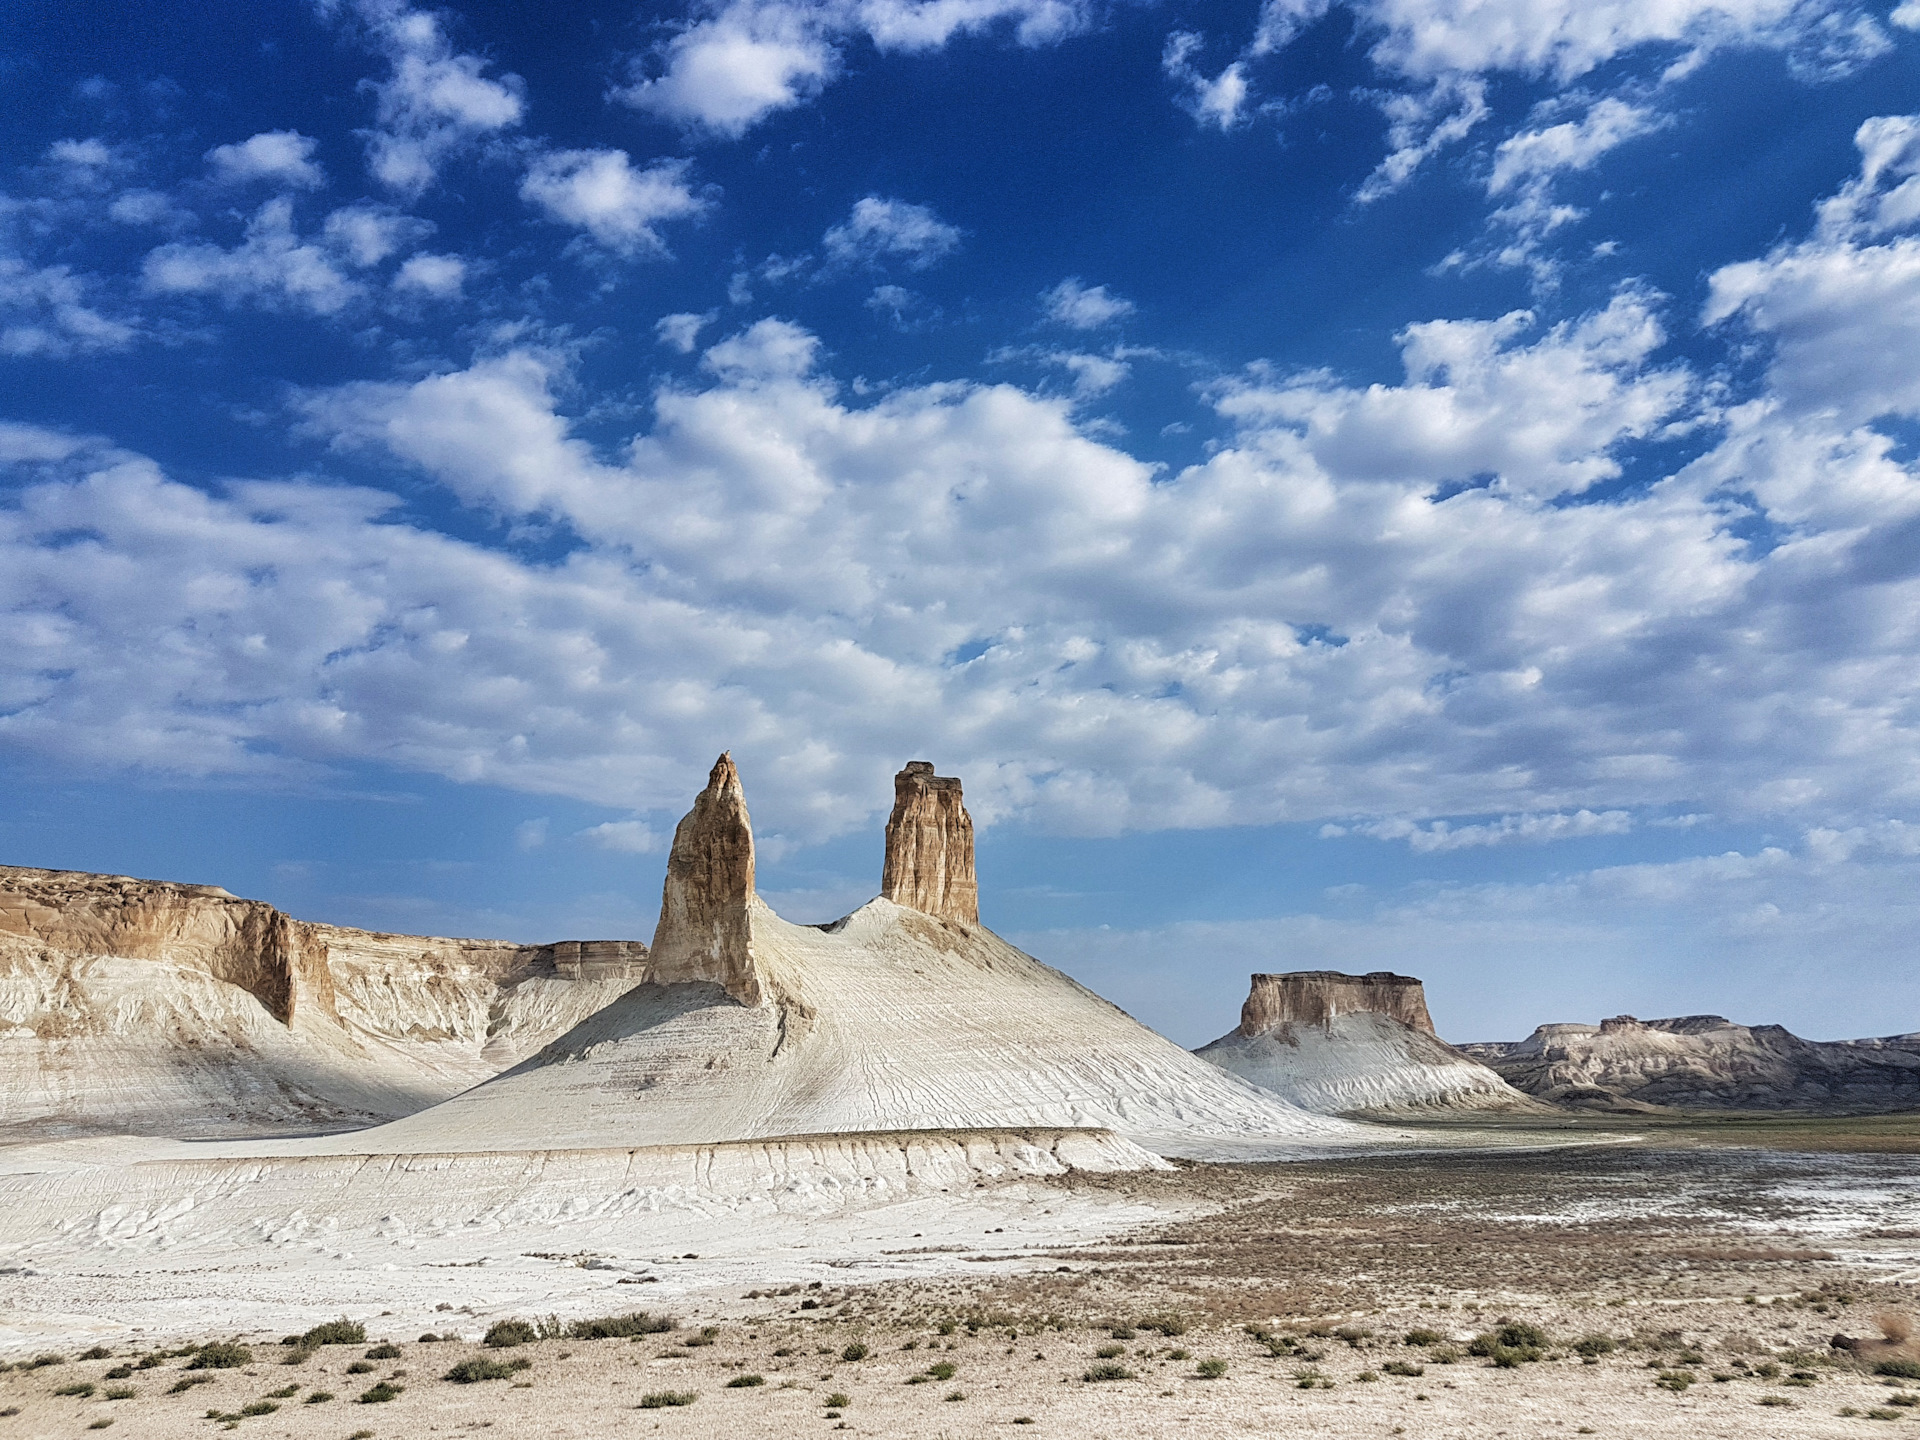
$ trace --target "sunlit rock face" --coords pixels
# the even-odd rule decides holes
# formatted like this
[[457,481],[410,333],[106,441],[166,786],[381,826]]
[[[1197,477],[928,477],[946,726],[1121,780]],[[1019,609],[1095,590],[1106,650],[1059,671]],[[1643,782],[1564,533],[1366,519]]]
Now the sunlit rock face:
[[973,827],[963,801],[960,779],[936,776],[931,762],[911,761],[895,777],[895,804],[887,824],[881,895],[895,903],[940,918],[972,925],[979,923]]
[[1486,1066],[1447,1045],[1435,1033],[1420,980],[1383,971],[1355,975],[1327,970],[1253,975],[1239,1026],[1195,1054],[1306,1109],[1337,1114],[1413,1114],[1437,1110],[1511,1110],[1531,1108],[1532,1103]]
[[714,982],[741,1004],[758,1006],[767,994],[753,959],[754,899],[754,847],[751,825],[738,772],[729,753],[723,753],[712,768],[706,787],[676,829],[665,878],[661,911],[652,948],[647,979],[656,984]]
[[240,898],[219,887],[79,872],[0,866],[0,1136],[126,1132],[203,1137],[363,1125],[429,1106],[518,1062],[641,979],[647,948],[638,941],[584,941],[535,946],[495,940],[388,934],[293,919],[266,902]]
[[1340,1014],[1377,1013],[1430,1035],[1435,1034],[1421,980],[1384,971],[1355,975],[1330,970],[1252,975],[1249,995],[1243,1006],[1240,1033],[1251,1038],[1291,1021],[1324,1025]]

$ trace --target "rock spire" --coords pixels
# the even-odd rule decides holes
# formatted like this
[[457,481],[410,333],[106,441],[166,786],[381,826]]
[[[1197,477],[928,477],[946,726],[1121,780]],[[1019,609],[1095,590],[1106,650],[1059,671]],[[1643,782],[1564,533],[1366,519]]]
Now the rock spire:
[[936,776],[931,762],[911,761],[895,777],[896,801],[887,824],[881,893],[884,898],[942,919],[978,925],[978,900],[972,822],[964,805],[960,779]]
[[721,754],[711,771],[707,785],[676,829],[668,861],[661,911],[646,974],[653,983],[709,982],[722,985],[734,999],[745,1005],[757,1005],[766,997],[752,954],[754,890],[754,848],[750,821],[738,772],[728,752]]
[[1331,971],[1310,971],[1279,974],[1253,974],[1248,998],[1243,1006],[1240,1033],[1250,1037],[1266,1033],[1290,1021],[1327,1025],[1335,1016],[1360,1012],[1378,1013],[1431,1036],[1435,1033],[1420,980],[1383,971],[1357,975]]

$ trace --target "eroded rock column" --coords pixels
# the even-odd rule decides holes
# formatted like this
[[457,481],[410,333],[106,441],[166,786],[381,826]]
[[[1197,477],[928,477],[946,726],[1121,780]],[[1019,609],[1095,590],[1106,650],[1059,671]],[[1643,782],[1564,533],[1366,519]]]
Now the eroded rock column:
[[750,820],[739,776],[729,753],[722,753],[710,773],[708,784],[676,829],[668,861],[661,912],[646,972],[652,983],[709,982],[722,985],[733,998],[747,1005],[758,1005],[765,996],[752,955],[752,905],[754,897],[754,851]]
[[972,823],[963,802],[960,779],[936,776],[931,762],[913,761],[895,776],[896,802],[887,824],[881,893],[884,898],[940,918],[978,925],[978,900]]

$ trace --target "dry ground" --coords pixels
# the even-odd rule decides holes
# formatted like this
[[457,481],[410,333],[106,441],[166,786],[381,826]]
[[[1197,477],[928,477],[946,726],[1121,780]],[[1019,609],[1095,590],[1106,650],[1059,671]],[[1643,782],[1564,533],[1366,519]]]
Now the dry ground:
[[[500,1350],[475,1343],[488,1317],[445,1316],[467,1339],[439,1344],[392,1333],[399,1356],[363,1360],[367,1345],[325,1347],[289,1365],[276,1337],[252,1338],[253,1364],[195,1373],[182,1353],[112,1381],[107,1370],[139,1361],[139,1351],[0,1374],[0,1436],[183,1436],[225,1433],[341,1440],[505,1431],[517,1439],[635,1434],[687,1440],[847,1430],[872,1436],[1141,1436],[1847,1436],[1920,1429],[1920,1390],[1872,1373],[1878,1363],[1914,1356],[1877,1338],[1920,1305],[1920,1127],[1901,1119],[1848,1124],[1664,1127],[1639,1143],[1551,1150],[1350,1157],[1279,1165],[1185,1166],[1176,1174],[1073,1178],[1062,1185],[1153,1203],[1207,1201],[1207,1213],[1083,1247],[1026,1253],[1017,1271],[983,1250],[979,1274],[682,1300],[675,1331],[629,1340],[552,1339]],[[1539,1358],[1502,1366],[1469,1352],[1471,1339],[1511,1321],[1544,1331]],[[507,1378],[461,1385],[442,1377],[472,1356],[531,1362]],[[692,1393],[687,1406],[641,1408],[645,1395]],[[1596,1335],[1614,1344],[1588,1362],[1573,1347]],[[382,1379],[399,1391],[393,1400],[359,1402]],[[1871,1337],[1857,1353],[1831,1347],[1834,1335]],[[1126,1378],[1086,1379],[1099,1365],[1119,1366]],[[214,1378],[171,1394],[191,1372]],[[1223,1375],[1203,1377],[1205,1360],[1225,1361]]]

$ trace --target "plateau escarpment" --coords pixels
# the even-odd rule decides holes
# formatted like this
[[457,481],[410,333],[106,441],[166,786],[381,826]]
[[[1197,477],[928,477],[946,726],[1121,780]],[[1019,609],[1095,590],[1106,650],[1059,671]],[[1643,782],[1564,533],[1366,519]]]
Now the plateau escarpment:
[[75,872],[0,866],[0,1136],[118,1131],[199,1136],[369,1124],[421,1109],[508,1067],[639,980],[647,954],[639,942],[587,941],[544,946],[380,933],[296,920],[263,902],[234,897],[225,889]]
[[1712,1014],[1643,1021],[1624,1015],[1595,1024],[1540,1025],[1526,1041],[1477,1043],[1461,1047],[1528,1094],[1556,1103],[1600,1109],[1644,1110],[1656,1108],[1851,1113],[1893,1112],[1920,1108],[1920,1034],[1826,1042],[1804,1040],[1778,1025],[1745,1026]]
[[1303,1111],[1194,1057],[977,923],[971,835],[959,782],[933,777],[931,765],[909,766],[898,780],[884,884],[912,905],[882,895],[829,926],[794,925],[778,917],[753,891],[751,829],[736,767],[723,755],[676,835],[646,980],[515,1069],[433,1109],[341,1142],[372,1152],[617,1147],[741,1141],[789,1135],[1054,1127],[1108,1129],[1163,1153],[1189,1154],[1347,1137],[1350,1127]]
[[1253,975],[1238,1028],[1194,1053],[1309,1110],[1346,1114],[1395,1114],[1437,1110],[1510,1110],[1532,1108],[1531,1103],[1491,1070],[1438,1039],[1419,980],[1386,972],[1352,975],[1330,970]]

